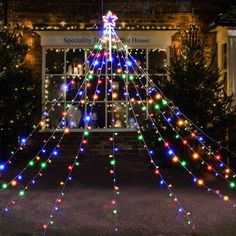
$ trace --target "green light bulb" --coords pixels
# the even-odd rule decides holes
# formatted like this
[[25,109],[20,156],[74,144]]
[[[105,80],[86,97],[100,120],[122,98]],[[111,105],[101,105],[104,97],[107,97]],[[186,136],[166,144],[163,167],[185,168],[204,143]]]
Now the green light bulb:
[[8,185],[5,183],[2,184],[2,189],[6,189]]
[[110,161],[110,163],[113,167],[116,163],[116,162],[114,159]]
[[143,135],[139,135],[138,138],[138,140],[143,140]]
[[121,77],[122,79],[126,79],[126,75],[124,73]]
[[177,135],[175,135],[175,138],[178,139],[180,137],[177,133]]
[[89,74],[86,80],[89,81],[93,79],[93,75],[91,74]]
[[47,164],[46,162],[42,162],[41,164],[41,168],[46,168]]
[[134,76],[132,75],[130,75],[129,78],[130,81],[133,81],[134,80]]
[[156,109],[154,110],[159,110],[160,109],[160,105],[159,104],[155,104],[154,108]]
[[24,190],[20,190],[22,191],[19,191],[18,195],[22,197],[25,195],[25,191]]
[[181,164],[181,165],[185,167],[187,164],[187,162],[186,161],[182,161]]
[[162,103],[163,105],[167,105],[169,103],[164,99],[163,98]]
[[29,162],[29,166],[33,166],[34,165],[34,161],[33,160]]

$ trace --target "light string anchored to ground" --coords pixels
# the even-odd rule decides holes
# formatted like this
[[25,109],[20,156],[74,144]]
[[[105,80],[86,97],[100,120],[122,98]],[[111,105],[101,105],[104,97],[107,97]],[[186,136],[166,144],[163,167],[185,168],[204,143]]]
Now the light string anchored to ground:
[[[181,148],[190,150],[191,161],[198,160],[217,176],[221,177],[229,184],[231,188],[235,188],[236,184],[233,180],[236,175],[221,159],[218,154],[214,154],[203,141],[199,139],[200,134],[192,130],[190,126],[187,127],[185,119],[201,133],[206,134],[184,115],[180,112],[177,114],[175,105],[164,96],[162,92],[149,77],[149,75],[138,65],[136,61],[129,52],[127,47],[121,42],[114,29],[117,17],[109,11],[107,15],[103,17],[104,23],[103,35],[94,48],[95,53],[91,52],[92,62],[86,61],[83,66],[84,66],[86,73],[85,77],[76,95],[72,101],[72,105],[80,93],[91,81],[96,81],[95,91],[92,94],[92,101],[89,100],[86,93],[82,93],[77,108],[84,102],[91,103],[88,111],[85,112],[85,125],[83,134],[81,140],[77,146],[76,154],[73,159],[71,164],[67,167],[68,173],[64,181],[59,182],[60,189],[56,195],[49,217],[42,226],[43,230],[43,236],[47,233],[49,226],[54,225],[54,216],[60,207],[61,202],[65,195],[65,188],[72,179],[72,174],[76,166],[79,165],[79,157],[84,150],[84,146],[88,143],[88,139],[90,132],[94,127],[90,123],[92,119],[95,102],[98,98],[100,93],[99,87],[102,83],[106,83],[104,88],[109,91],[111,98],[106,94],[105,100],[110,102],[111,106],[111,110],[107,109],[111,113],[110,120],[110,130],[109,141],[112,149],[109,155],[109,172],[112,177],[113,193],[113,197],[111,201],[114,218],[114,232],[118,231],[119,227],[118,208],[118,199],[120,192],[117,179],[117,152],[120,150],[117,144],[118,129],[122,124],[116,124],[116,119],[117,110],[115,104],[121,102],[116,100],[118,96],[115,90],[116,81],[118,84],[124,84],[124,92],[126,99],[125,107],[126,111],[126,116],[131,110],[131,116],[134,120],[133,129],[136,129],[139,141],[143,142],[143,147],[147,152],[150,162],[154,168],[154,174],[160,177],[160,184],[166,186],[171,200],[177,207],[178,211],[187,219],[187,223],[195,230],[195,225],[191,217],[191,213],[185,209],[177,196],[173,190],[173,186],[164,179],[161,169],[153,157],[153,150],[150,149],[149,145],[142,129],[140,117],[144,116],[150,123],[155,133],[155,139],[164,145],[162,149],[169,154],[167,155],[173,162],[177,163],[187,171],[193,179],[193,182],[206,188],[208,192],[212,192],[225,201],[232,203],[235,208],[236,205],[228,195],[224,195],[220,191],[209,188],[202,178],[196,177],[187,166],[185,159],[179,158],[170,141],[164,137],[163,132],[159,129],[155,120],[155,114],[159,115],[172,131],[177,140],[176,145],[182,144]],[[60,130],[62,124],[66,119],[67,110],[65,110],[59,123],[56,128],[35,156],[11,181],[2,184],[2,190],[8,189],[8,186],[16,187],[18,178],[30,167],[35,166],[41,159],[40,155],[54,136],[56,132]],[[58,150],[65,135],[70,132],[69,123],[62,127],[63,132],[53,149],[48,158],[40,163],[40,168],[30,181],[22,187],[18,194],[18,198],[25,196],[26,191],[34,183],[38,177],[42,175],[42,171],[51,163],[54,152]],[[224,175],[200,156],[192,144],[188,142],[187,137],[192,138],[201,145],[203,151],[209,152],[211,156],[215,157],[214,160],[224,168],[223,172],[230,172]],[[11,200],[3,209],[4,213],[8,212],[10,204],[16,204],[16,200]],[[131,86],[134,88],[135,98],[131,97],[129,90]],[[135,108],[136,102],[141,108],[141,113],[137,112]],[[12,157],[19,151],[17,150],[5,164],[10,164]],[[53,106],[59,101],[60,96],[48,111],[53,110]],[[39,125],[29,135],[30,138]],[[151,113],[149,111],[149,107],[155,111]],[[142,78],[146,79],[146,84],[143,83]],[[141,92],[145,92],[145,96],[141,96]],[[101,77],[104,71],[105,77]],[[117,74],[120,80],[116,80]],[[141,76],[137,71],[141,71]],[[141,86],[137,86],[137,81]],[[88,68],[86,64],[90,64]],[[71,83],[72,79],[66,87]],[[126,123],[126,127],[130,125]],[[185,120],[181,119],[183,116]]]
[[[39,171],[34,176],[24,187],[24,188],[19,191],[18,194],[19,197],[23,197],[25,195],[25,191],[29,189],[30,185],[35,184],[35,181],[37,177],[42,176],[42,170],[44,170],[47,166],[47,164],[51,164],[52,162],[51,158],[55,153],[56,149],[57,151],[60,146],[60,142],[61,143],[64,137],[69,131],[68,124],[64,129],[64,131],[53,149],[53,150],[49,156],[46,160],[46,161],[41,162]],[[35,162],[35,160],[38,161],[40,161],[40,159],[38,155],[37,155],[30,161],[29,161],[28,165],[21,170],[9,183],[3,183],[2,185],[2,189],[6,190],[8,186],[11,185],[12,187],[16,187],[17,183],[18,176],[21,176],[23,172],[28,168],[26,167],[30,167],[34,166]],[[12,200],[3,208],[3,212],[8,212],[9,210],[9,205],[11,204],[15,204],[16,202],[16,200]],[[85,137],[88,136],[88,131],[85,131],[84,134]],[[98,80],[97,82],[97,86],[100,84],[101,84],[101,80]],[[83,84],[86,80],[86,76],[85,78],[80,88],[82,88]],[[83,95],[80,99],[79,104],[83,98]],[[97,87],[96,86],[95,93],[94,93],[95,95],[97,91]],[[93,96],[95,101],[96,97],[96,96]],[[43,146],[42,150],[44,150],[44,147],[46,146]],[[91,114],[88,116],[91,117]],[[76,96],[79,94],[78,92]],[[91,111],[90,114],[92,111],[91,109]],[[61,121],[59,124],[60,125]]]
[[[198,137],[194,132],[191,132],[190,138],[194,138],[202,145],[203,149],[206,149],[212,156],[213,154],[214,160],[220,163],[220,168],[225,167],[224,171],[226,176],[220,174],[210,165],[204,160],[200,156],[198,153],[194,152],[193,148],[188,144],[187,140],[185,140],[173,126],[171,123],[161,110],[160,105],[156,100],[160,100],[163,106],[170,108],[171,112],[177,117],[178,128],[185,128],[185,121],[179,118],[180,114],[177,115],[173,108],[169,105],[170,101],[165,97],[159,88],[158,93],[157,93],[152,96],[149,92],[146,93],[150,100],[152,105],[154,103],[154,110],[158,111],[163,117],[166,122],[174,131],[178,137],[178,138],[182,139],[184,145],[188,147],[193,153],[194,157],[198,156],[200,158],[193,158],[196,159],[202,160],[202,165],[206,163],[208,171],[215,171],[217,177],[219,174],[223,178],[229,183],[229,188],[235,188],[236,184],[234,180],[236,177],[236,173],[232,170],[221,160],[221,156],[219,154],[215,154],[206,146],[202,140],[203,139]],[[121,52],[126,56],[123,57],[124,63],[128,64],[132,68],[134,73],[137,77],[142,85],[140,89],[146,90],[150,90],[155,89],[154,86],[157,87],[142,68],[138,65],[135,59],[128,53],[127,48],[120,40],[116,40],[119,43],[118,48],[122,48]],[[142,75],[148,80],[148,83],[154,87],[147,88],[143,83],[138,73],[135,69],[131,62],[132,62],[136,65],[137,69],[141,71]],[[139,96],[138,88],[136,86],[133,81],[134,77],[131,78],[129,83],[133,83],[137,92],[136,95]],[[148,108],[144,105],[142,109],[145,112],[147,112]],[[230,173],[232,176],[232,181],[228,180]],[[114,36],[118,38],[117,34]],[[156,99],[153,98],[154,95]]]

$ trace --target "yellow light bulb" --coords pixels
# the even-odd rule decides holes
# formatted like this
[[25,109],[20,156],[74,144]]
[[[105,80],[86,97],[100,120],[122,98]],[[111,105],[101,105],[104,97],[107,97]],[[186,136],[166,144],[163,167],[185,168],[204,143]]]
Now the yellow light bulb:
[[199,186],[202,186],[204,183],[205,182],[201,179],[199,179],[197,183],[198,183]]
[[180,160],[179,159],[177,156],[174,156],[172,159],[173,162],[176,163]]
[[156,94],[155,98],[158,100],[162,98],[162,97],[160,94]]
[[178,126],[183,126],[184,125],[184,121],[182,120],[180,120],[177,122]]
[[229,198],[226,194],[223,198],[224,201],[228,201],[229,199]]
[[13,187],[17,186],[17,182],[18,181],[14,180],[12,182],[11,180],[11,184]]
[[45,122],[44,121],[40,121],[40,125],[43,127],[45,124]]
[[67,134],[71,131],[70,130],[67,126],[64,130],[64,133]]
[[118,98],[118,94],[116,93],[112,93],[112,97],[113,99],[117,99]]
[[200,158],[199,157],[198,153],[193,153],[192,157],[194,157],[192,158],[196,160]]

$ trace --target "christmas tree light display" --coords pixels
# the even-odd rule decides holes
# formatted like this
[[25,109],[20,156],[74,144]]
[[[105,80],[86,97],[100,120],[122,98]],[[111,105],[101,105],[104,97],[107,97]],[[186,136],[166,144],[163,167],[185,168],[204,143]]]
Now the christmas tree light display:
[[[65,109],[61,114],[61,118],[51,135],[44,143],[35,156],[30,160],[26,166],[9,181],[1,183],[1,191],[11,188],[15,188],[21,183],[17,196],[2,207],[2,212],[6,213],[10,211],[10,206],[17,204],[18,199],[27,196],[27,191],[37,183],[37,179],[43,174],[44,169],[53,163],[53,156],[57,156],[60,151],[60,145],[62,141],[71,130],[73,118],[73,112],[70,107],[75,103],[78,108],[82,109],[88,95],[92,98],[89,107],[82,118],[84,123],[84,131],[80,143],[78,143],[76,154],[71,164],[67,166],[68,173],[64,181],[59,182],[61,189],[57,194],[48,219],[42,226],[44,236],[49,227],[54,224],[54,215],[58,210],[65,195],[64,189],[72,179],[72,173],[79,164],[80,154],[86,150],[90,133],[95,126],[94,109],[96,103],[105,88],[107,90],[108,98],[110,103],[109,114],[111,132],[108,141],[111,147],[111,151],[108,157],[110,167],[109,172],[112,178],[114,195],[111,201],[113,214],[115,219],[114,230],[118,231],[118,223],[119,209],[118,205],[120,189],[116,174],[117,161],[116,156],[119,151],[119,144],[116,139],[119,134],[119,127],[121,127],[122,121],[121,117],[129,113],[133,120],[132,127],[137,130],[137,139],[142,142],[147,152],[150,162],[154,168],[154,174],[160,177],[160,185],[165,185],[169,192],[169,197],[176,205],[177,210],[184,215],[189,225],[194,228],[194,224],[190,216],[190,212],[182,205],[174,191],[173,186],[165,180],[157,163],[154,157],[154,150],[150,147],[142,128],[142,124],[146,119],[154,134],[154,142],[161,144],[167,158],[172,160],[173,164],[181,166],[193,178],[193,183],[216,195],[224,201],[229,202],[234,208],[236,205],[229,196],[208,186],[205,182],[204,177],[198,174],[194,174],[189,167],[190,161],[194,165],[198,162],[202,165],[207,172],[215,176],[223,179],[231,189],[236,189],[236,173],[225,164],[221,152],[223,146],[216,144],[219,148],[214,150],[207,144],[207,140],[211,139],[195,124],[184,115],[172,101],[166,98],[158,86],[143,69],[129,51],[128,47],[122,43],[115,31],[115,22],[118,18],[110,11],[103,17],[104,25],[103,33],[101,38],[94,47],[86,61],[80,67],[86,71],[85,77],[80,79],[80,85],[75,95],[72,100],[71,106],[65,107]],[[20,146],[14,151],[6,162],[0,164],[0,172],[2,173],[8,170],[14,163],[12,160],[16,153],[27,146],[27,142],[40,126],[44,126],[48,115],[53,112],[62,95],[61,95],[44,111],[42,120],[37,124],[32,132],[20,142]],[[31,168],[36,168],[36,174],[28,182],[24,183],[24,173]],[[172,137],[168,138],[159,123],[159,118],[168,127],[172,130]],[[50,141],[56,139],[55,134],[60,129],[64,130],[58,137],[52,151],[46,150]],[[66,92],[75,81],[73,77],[63,88]],[[188,150],[188,156],[182,157],[179,150]],[[41,158],[45,153],[49,154],[47,158]],[[118,89],[117,84],[124,86]],[[176,146],[181,147],[176,150]]]

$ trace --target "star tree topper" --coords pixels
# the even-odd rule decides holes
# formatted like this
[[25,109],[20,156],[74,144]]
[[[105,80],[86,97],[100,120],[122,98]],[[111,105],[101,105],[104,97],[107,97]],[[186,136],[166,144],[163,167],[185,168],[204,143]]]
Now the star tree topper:
[[115,21],[119,18],[115,15],[113,15],[111,11],[108,11],[107,15],[103,16],[104,28],[111,27],[115,27]]

